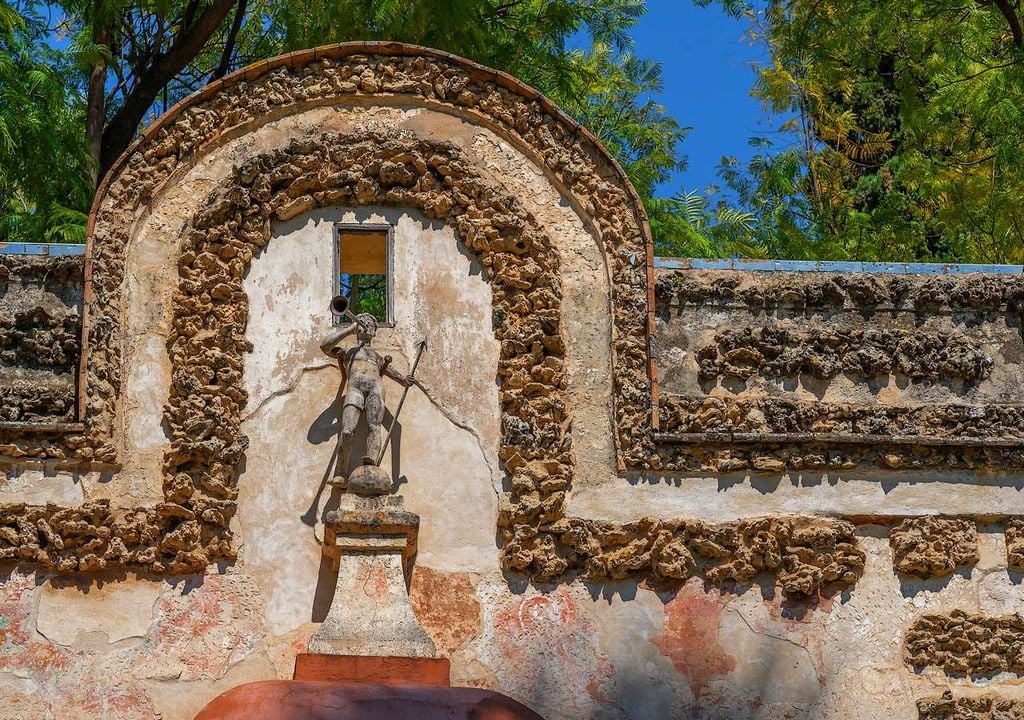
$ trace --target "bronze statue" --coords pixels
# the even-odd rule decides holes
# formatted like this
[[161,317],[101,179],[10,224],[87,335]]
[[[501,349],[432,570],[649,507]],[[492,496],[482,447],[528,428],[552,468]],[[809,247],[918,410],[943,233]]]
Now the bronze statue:
[[[352,324],[333,329],[325,335],[320,345],[324,353],[337,359],[342,373],[342,383],[345,391],[341,423],[341,449],[337,472],[336,482],[344,482],[351,456],[353,436],[361,414],[365,413],[367,425],[367,438],[362,460],[363,466],[377,466],[382,454],[384,407],[384,392],[382,377],[386,375],[407,388],[414,383],[412,376],[403,375],[390,366],[391,356],[381,356],[371,345],[379,326],[375,316],[365,313],[353,315],[348,310],[347,300],[341,295],[332,300],[331,307],[333,314],[348,316]],[[340,347],[340,342],[355,333],[357,344],[347,348]]]

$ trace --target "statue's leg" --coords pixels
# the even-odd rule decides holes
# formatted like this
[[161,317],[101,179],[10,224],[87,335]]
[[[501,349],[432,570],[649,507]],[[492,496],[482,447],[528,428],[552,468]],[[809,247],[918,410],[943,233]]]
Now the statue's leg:
[[366,407],[368,432],[367,437],[366,452],[363,460],[364,464],[376,464],[381,451],[383,430],[382,426],[384,418],[384,405],[382,393],[378,392],[368,392]]
[[340,476],[347,476],[348,473],[354,434],[357,426],[361,410],[357,405],[350,404],[346,404],[343,409],[340,440],[341,444],[338,464],[336,468],[336,474]]

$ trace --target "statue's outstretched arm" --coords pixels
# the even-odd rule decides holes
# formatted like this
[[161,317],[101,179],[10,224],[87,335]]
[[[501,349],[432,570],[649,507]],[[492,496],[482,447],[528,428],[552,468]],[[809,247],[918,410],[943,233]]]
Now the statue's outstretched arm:
[[355,332],[358,326],[354,323],[349,325],[339,327],[333,329],[324,336],[320,344],[321,350],[326,354],[332,357],[336,355],[338,350],[337,346],[347,336]]
[[386,376],[407,387],[412,385],[415,382],[413,378],[399,372],[390,365],[389,365],[384,368],[384,373]]

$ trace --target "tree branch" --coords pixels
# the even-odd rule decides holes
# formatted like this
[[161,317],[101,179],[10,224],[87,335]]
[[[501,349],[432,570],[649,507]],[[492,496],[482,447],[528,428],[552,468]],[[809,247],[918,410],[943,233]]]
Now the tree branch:
[[[91,67],[87,87],[85,130],[89,151],[94,163],[91,172],[94,185],[98,185],[103,173],[102,168],[102,150],[103,126],[106,110],[105,86],[107,71],[107,64],[105,56],[100,55]],[[109,42],[109,31],[100,21],[100,1],[96,3],[96,19],[92,39],[93,45],[106,47]]]
[[993,4],[998,8],[1008,24],[1013,37],[1014,44],[1019,48],[1024,48],[1024,28],[1022,25],[1016,9],[1010,4],[1009,0],[977,0],[978,4],[983,6]]
[[247,0],[239,0],[235,13],[231,27],[229,31],[219,64],[210,78],[214,80],[224,77],[230,68],[231,61],[239,32],[243,22],[246,10]]
[[163,87],[168,83],[196,57],[216,31],[227,14],[235,4],[236,0],[214,0],[190,23],[185,22],[195,14],[195,3],[190,3],[182,17],[182,22],[169,49],[165,52],[157,53],[147,69],[137,77],[137,82],[103,132],[100,157],[102,174],[108,169],[131,142],[140,123],[146,112],[153,104]]

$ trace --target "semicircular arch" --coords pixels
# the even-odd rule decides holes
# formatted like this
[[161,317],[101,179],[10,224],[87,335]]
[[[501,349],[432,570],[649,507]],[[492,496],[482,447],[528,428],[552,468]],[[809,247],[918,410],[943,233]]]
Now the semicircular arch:
[[443,52],[395,43],[346,43],[273,58],[231,74],[182,101],[154,123],[116,162],[99,189],[90,217],[84,339],[80,378],[80,414],[88,428],[82,450],[98,460],[117,462],[117,451],[111,439],[122,382],[121,319],[123,315],[124,251],[133,227],[167,185],[217,145],[276,117],[314,105],[338,105],[398,101],[444,109],[485,126],[530,155],[590,222],[607,260],[611,284],[613,391],[620,469],[644,463],[651,429],[657,422],[648,351],[651,328],[652,252],[642,204],[619,166],[591,133],[567,116],[546,98],[508,75]]

